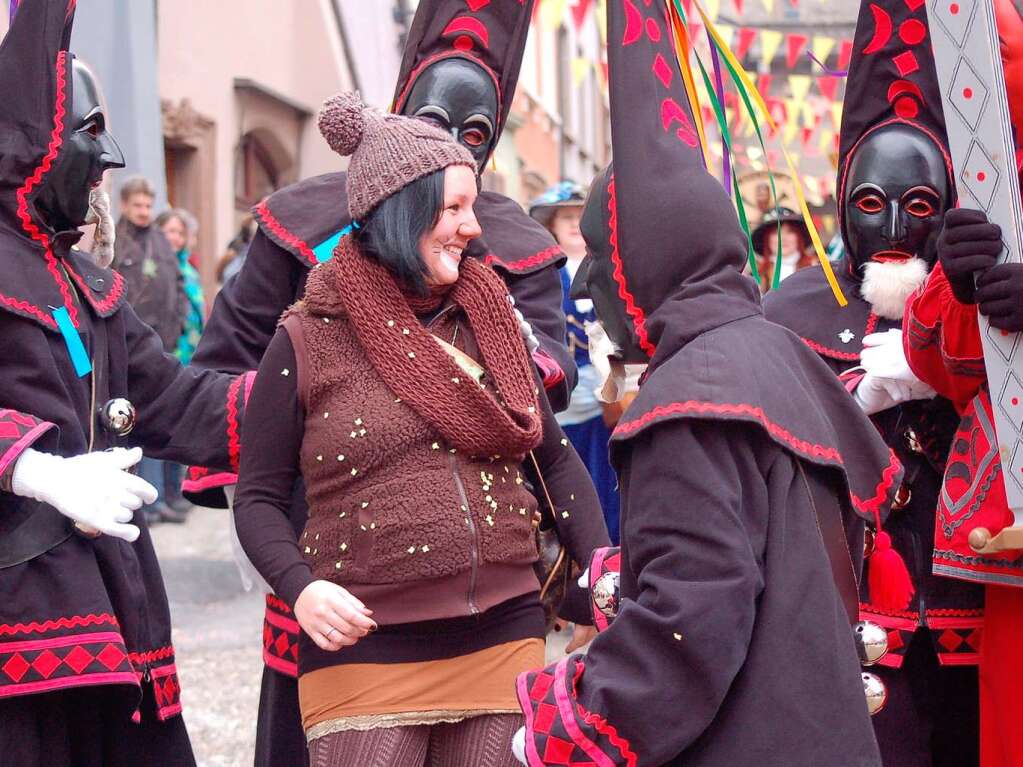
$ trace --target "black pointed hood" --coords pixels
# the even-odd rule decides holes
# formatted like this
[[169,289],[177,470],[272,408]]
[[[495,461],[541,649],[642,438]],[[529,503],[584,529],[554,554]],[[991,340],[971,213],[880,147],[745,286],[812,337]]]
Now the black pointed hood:
[[536,0],[420,0],[408,36],[395,93],[393,111],[400,112],[408,95],[420,74],[430,65],[447,58],[463,58],[481,67],[493,78],[498,95],[498,120],[492,144],[494,148],[507,120],[519,75],[533,10]]
[[845,198],[845,183],[853,155],[864,139],[881,128],[898,122],[909,125],[924,133],[940,150],[945,160],[950,188],[954,190],[954,174],[950,158],[939,83],[934,62],[927,14],[923,0],[863,0],[860,5],[847,82],[840,136],[837,196],[840,228],[844,240],[848,241],[842,202]]
[[[748,246],[732,204],[720,183],[707,172],[662,4],[631,0],[608,0],[608,39],[614,164],[594,184],[586,212],[603,212],[606,240],[620,299],[626,303],[639,344],[652,360],[638,395],[623,415],[611,438],[612,460],[618,463],[628,442],[658,424],[677,419],[742,423],[763,431],[776,445],[811,463],[841,472],[855,510],[867,520],[886,516],[903,468],[827,366],[792,333],[762,318],[757,285],[742,273]],[[596,254],[587,234],[592,269],[608,253]]]
[[0,222],[46,247],[40,238],[48,237],[49,229],[36,214],[34,202],[47,173],[55,164],[71,126],[64,121],[70,111],[72,96],[71,57],[68,51],[76,0],[22,0],[9,30],[0,47],[0,118]]
[[720,183],[708,173],[662,4],[617,0],[608,4],[608,48],[612,139],[614,163],[603,182],[593,186],[604,214],[606,245],[610,249],[620,296],[626,303],[639,347],[653,358],[669,315],[674,328],[684,327],[686,339],[730,320],[760,312],[756,285],[741,274],[747,254],[747,242],[733,206]]

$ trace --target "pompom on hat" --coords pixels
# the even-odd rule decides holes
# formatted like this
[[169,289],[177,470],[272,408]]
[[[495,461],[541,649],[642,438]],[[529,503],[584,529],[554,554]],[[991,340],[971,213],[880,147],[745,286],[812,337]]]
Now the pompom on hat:
[[470,152],[442,130],[421,119],[383,113],[364,104],[356,91],[335,95],[326,101],[319,114],[318,125],[321,133],[333,150],[344,156],[351,156],[347,179],[349,211],[353,221],[361,221],[381,202],[417,179],[453,165],[464,165],[476,172],[477,166]]

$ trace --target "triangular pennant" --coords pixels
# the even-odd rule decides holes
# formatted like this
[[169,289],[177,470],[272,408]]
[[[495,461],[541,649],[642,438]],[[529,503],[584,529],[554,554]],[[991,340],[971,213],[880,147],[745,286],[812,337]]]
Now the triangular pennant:
[[574,0],[571,8],[572,12],[573,20],[576,30],[580,30],[585,20],[593,0]]
[[810,101],[804,101],[800,107],[801,111],[801,124],[806,127],[816,128],[819,121],[812,104]]
[[813,127],[802,127],[801,130],[801,143],[805,148],[809,143],[813,134]]
[[[835,216],[831,214],[824,214],[822,217],[822,229],[826,232],[830,233],[835,231]],[[822,189],[822,196],[826,196],[826,192]]]
[[743,27],[738,30],[738,43],[735,48],[734,53],[735,58],[741,62],[745,59],[759,31],[755,28]]
[[758,76],[757,81],[757,89],[762,96],[769,94],[773,76],[769,73],[763,73]]
[[729,49],[731,49],[733,44],[735,33],[735,28],[730,26],[722,26],[718,27],[718,31],[725,45]]
[[773,13],[774,5],[774,0],[761,0],[763,4],[764,8],[768,14]]
[[800,129],[799,121],[791,117],[785,125],[783,129],[782,136],[783,141],[786,146],[790,145]]
[[720,9],[720,0],[703,0],[703,7],[709,18],[712,22],[716,22]]
[[832,120],[832,124],[835,130],[839,131],[841,127],[841,121],[843,109],[843,102],[838,101],[831,103],[830,110]]
[[761,49],[761,58],[764,69],[769,70],[772,62],[784,38],[784,34],[780,32],[772,30],[763,30],[760,35]]
[[819,76],[816,82],[820,93],[830,102],[834,102],[837,96],[837,91],[839,83],[838,78],[830,76]]
[[789,91],[791,99],[800,105],[804,103],[808,94],[812,79],[809,75],[791,75],[787,78],[789,87]]
[[790,33],[786,37],[787,49],[787,55],[786,62],[789,69],[795,68],[799,58],[808,42],[808,36],[802,34]]
[[555,30],[559,28],[563,21],[566,8],[567,10],[568,0],[543,0],[540,14],[541,24],[549,30]]
[[848,69],[853,51],[853,42],[850,40],[842,40],[840,44],[840,51],[838,61],[838,66],[839,70],[844,70]]
[[812,42],[812,51],[815,58],[824,65],[828,57],[836,46],[837,42],[834,38],[829,37],[815,36]]
[[834,132],[830,130],[821,131],[818,143],[818,147],[821,154],[827,154],[831,149],[831,145],[833,144]]
[[[607,0],[596,0],[597,2],[595,15],[597,20],[598,29],[602,45],[602,49],[606,48],[607,42],[607,17],[606,4]],[[606,77],[604,81],[606,87]]]
[[743,0],[733,0],[733,3],[736,13],[741,16],[743,12]]
[[593,65],[590,59],[585,57],[578,57],[573,59],[571,64],[573,87],[579,89]]

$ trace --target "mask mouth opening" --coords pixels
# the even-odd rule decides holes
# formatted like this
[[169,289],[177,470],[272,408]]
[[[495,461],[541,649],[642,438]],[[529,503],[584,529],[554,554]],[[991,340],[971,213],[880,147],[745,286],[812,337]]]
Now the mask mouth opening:
[[885,250],[873,254],[870,258],[870,262],[881,263],[904,263],[916,257],[909,252],[898,250]]

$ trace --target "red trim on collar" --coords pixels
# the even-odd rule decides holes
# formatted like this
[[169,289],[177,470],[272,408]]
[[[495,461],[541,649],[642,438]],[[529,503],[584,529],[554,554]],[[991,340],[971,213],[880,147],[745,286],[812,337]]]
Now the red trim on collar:
[[291,247],[297,248],[302,257],[313,267],[317,264],[316,256],[308,244],[281,224],[271,212],[267,205],[268,201],[264,200],[255,207],[254,212],[257,217],[261,218],[274,235]]
[[0,294],[0,302],[20,312],[29,314],[34,317],[40,322],[51,329],[57,329],[57,325],[54,319],[40,310],[33,304],[15,298]]
[[855,362],[860,360],[860,354],[856,353],[839,352],[802,336],[800,337],[804,344],[819,355],[824,356],[843,361]]
[[501,259],[494,253],[488,253],[483,258],[485,264],[489,266],[498,266],[513,271],[518,271],[527,269],[544,263],[558,257],[562,251],[560,246],[555,245],[532,255],[512,262],[506,262]]
[[609,239],[612,249],[611,258],[615,268],[613,275],[615,280],[619,286],[619,296],[626,304],[627,313],[632,317],[635,331],[641,348],[652,358],[656,351],[656,347],[650,340],[645,326],[646,318],[644,311],[638,304],[634,296],[627,288],[619,246],[615,179],[613,174],[608,186],[609,198],[609,224],[610,234]]
[[[54,124],[48,149],[40,163],[15,194],[18,202],[17,214],[22,223],[22,227],[32,240],[40,244],[44,249],[47,268],[60,290],[73,325],[79,327],[77,312],[69,287],[62,277],[53,253],[49,237],[36,226],[28,211],[28,196],[50,170],[58,154],[63,142],[66,93],[66,73],[67,51],[60,51],[57,55],[55,65],[56,79],[56,95],[54,107]],[[47,326],[57,327],[51,319]],[[35,316],[43,313],[38,310],[31,313]]]
[[696,414],[725,415],[738,416],[757,421],[772,435],[780,439],[804,456],[831,461],[840,466],[844,465],[843,459],[837,449],[799,439],[786,429],[768,419],[762,408],[743,403],[736,404],[718,403],[691,400],[653,408],[637,419],[619,424],[614,431],[615,435],[634,432],[659,418],[674,415]]
[[850,491],[850,495],[854,506],[860,511],[872,515],[879,514],[881,505],[888,499],[895,482],[902,470],[902,465],[894,451],[890,449],[890,461],[888,466],[883,472],[873,497],[865,501],[860,498]]
[[93,298],[89,287],[81,276],[73,269],[69,263],[65,262],[65,268],[79,287],[85,297],[97,313],[103,314],[115,306],[124,290],[124,280],[122,275],[118,272],[111,270],[113,285],[106,297],[98,301]]

